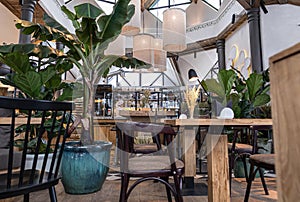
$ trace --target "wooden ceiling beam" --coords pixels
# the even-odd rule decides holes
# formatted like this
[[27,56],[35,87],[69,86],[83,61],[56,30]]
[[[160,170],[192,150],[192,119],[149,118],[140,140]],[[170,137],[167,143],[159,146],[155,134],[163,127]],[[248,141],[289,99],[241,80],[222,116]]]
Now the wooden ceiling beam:
[[[20,19],[21,17],[21,5],[19,4],[19,0],[0,0],[1,3],[8,9],[18,18]],[[38,3],[35,7],[35,11],[33,17],[33,21],[39,23],[43,24],[43,19],[44,11],[40,5]]]

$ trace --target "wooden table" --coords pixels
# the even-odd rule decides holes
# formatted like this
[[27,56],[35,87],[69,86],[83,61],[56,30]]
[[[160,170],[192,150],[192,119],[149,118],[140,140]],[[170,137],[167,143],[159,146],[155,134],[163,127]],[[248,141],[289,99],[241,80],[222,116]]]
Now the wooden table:
[[248,127],[252,125],[272,125],[272,119],[170,119],[164,121],[165,124],[175,126],[180,126],[184,127],[184,131],[182,137],[181,136],[184,154],[183,158],[185,163],[185,178],[192,180],[196,174],[196,161],[195,132],[195,127],[198,126],[208,127],[208,133],[206,137],[206,141],[208,154],[207,158],[208,162],[208,201],[230,201],[229,179],[228,168],[228,159],[227,136],[223,134],[223,130],[224,126],[243,126]]
[[[18,125],[26,124],[27,122],[27,117],[16,117],[15,123],[16,127]],[[0,125],[10,125],[11,123],[11,117],[0,117]],[[31,124],[40,124],[41,122],[41,118],[31,118]]]

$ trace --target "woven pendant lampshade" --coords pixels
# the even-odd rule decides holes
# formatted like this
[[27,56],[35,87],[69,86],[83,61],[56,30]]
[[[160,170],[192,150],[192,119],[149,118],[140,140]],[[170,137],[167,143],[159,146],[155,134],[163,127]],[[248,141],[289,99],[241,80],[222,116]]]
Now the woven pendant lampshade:
[[120,35],[115,39],[117,40],[115,40],[109,44],[108,48],[104,51],[105,55],[118,55],[120,56],[125,55],[125,50],[126,36]]
[[153,63],[152,54],[152,45],[154,38],[152,35],[143,33],[145,34],[139,34],[133,37],[133,57],[143,61],[147,63],[152,64]]
[[163,13],[163,49],[169,52],[179,52],[184,50],[187,48],[186,41],[186,17],[185,12],[183,9],[177,8],[172,8],[165,10]]
[[131,4],[135,5],[135,12],[133,16],[129,22],[125,25],[123,26],[121,34],[127,36],[133,36],[137,35],[140,31],[141,23],[141,0],[131,0]]
[[161,72],[166,71],[166,65],[167,53],[164,49],[163,51],[163,43],[162,39],[156,38],[154,39],[153,40],[152,47],[153,59],[154,57],[153,64],[153,70],[156,72]]

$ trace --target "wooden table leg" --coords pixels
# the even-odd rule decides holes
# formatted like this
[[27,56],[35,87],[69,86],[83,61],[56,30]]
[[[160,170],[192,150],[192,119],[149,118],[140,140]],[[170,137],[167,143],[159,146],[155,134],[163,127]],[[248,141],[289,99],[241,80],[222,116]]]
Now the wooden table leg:
[[185,174],[184,174],[186,182],[186,188],[193,188],[194,186],[194,177],[196,174],[196,159],[195,136],[195,131],[194,127],[185,127],[185,129],[182,137],[181,137],[183,145],[183,157],[185,165]]
[[223,135],[207,134],[208,164],[208,201],[211,202],[216,201],[221,202],[230,201],[229,183],[228,164],[228,156],[227,139],[227,135]]

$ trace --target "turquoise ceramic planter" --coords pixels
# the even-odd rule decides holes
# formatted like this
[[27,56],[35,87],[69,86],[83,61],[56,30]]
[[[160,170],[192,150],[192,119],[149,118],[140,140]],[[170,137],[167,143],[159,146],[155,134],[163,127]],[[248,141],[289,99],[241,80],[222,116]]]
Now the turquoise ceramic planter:
[[[235,162],[234,172],[234,176],[237,178],[245,178],[245,173],[244,166],[242,160],[238,158]],[[250,171],[250,165],[249,160],[247,157],[246,160],[247,171],[248,175]],[[259,172],[257,172],[255,177],[257,178],[260,177]],[[256,170],[256,167],[255,168]]]
[[97,141],[94,145],[84,146],[78,146],[79,142],[72,142],[66,143],[64,150],[61,166],[62,182],[64,186],[65,192],[71,194],[85,194],[95,192],[100,190],[106,178],[109,169],[110,155],[110,151],[112,146],[112,142]]

